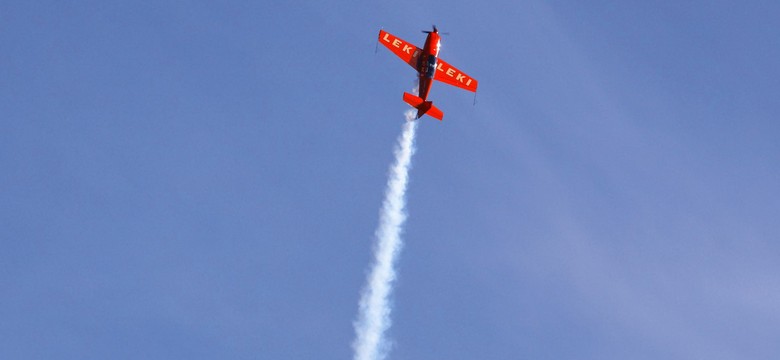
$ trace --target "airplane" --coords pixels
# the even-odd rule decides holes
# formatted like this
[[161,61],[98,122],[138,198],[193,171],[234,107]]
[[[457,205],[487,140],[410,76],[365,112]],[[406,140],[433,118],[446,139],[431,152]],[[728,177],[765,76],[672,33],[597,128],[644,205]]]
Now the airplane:
[[423,49],[422,49],[383,30],[379,32],[379,41],[396,55],[416,70],[419,77],[418,96],[404,92],[403,99],[408,104],[417,109],[417,119],[426,114],[439,120],[443,120],[443,112],[427,100],[434,79],[475,93],[479,82],[438,57],[440,46],[440,36],[437,27],[433,24],[433,31],[421,31],[428,34]]

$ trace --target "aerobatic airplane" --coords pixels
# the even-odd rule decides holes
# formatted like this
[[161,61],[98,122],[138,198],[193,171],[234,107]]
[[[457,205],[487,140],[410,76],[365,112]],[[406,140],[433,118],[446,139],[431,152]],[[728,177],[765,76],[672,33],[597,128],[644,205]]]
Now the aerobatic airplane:
[[383,30],[379,32],[379,41],[418,72],[419,79],[418,96],[404,92],[403,100],[418,110],[416,119],[426,114],[439,120],[443,120],[443,112],[437,108],[427,99],[433,80],[437,80],[475,93],[478,85],[477,81],[438,57],[440,46],[440,36],[435,24],[432,31],[422,31],[428,33],[423,50]]

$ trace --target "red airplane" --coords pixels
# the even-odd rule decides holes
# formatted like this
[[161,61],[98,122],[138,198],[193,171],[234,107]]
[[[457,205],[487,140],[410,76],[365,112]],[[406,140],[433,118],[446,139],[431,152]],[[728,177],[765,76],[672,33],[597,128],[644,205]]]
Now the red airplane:
[[416,119],[426,114],[439,120],[443,120],[443,112],[436,107],[427,98],[434,79],[475,93],[479,82],[437,57],[440,49],[440,36],[435,24],[432,31],[422,31],[428,33],[423,50],[383,30],[379,31],[379,41],[418,72],[419,80],[418,91],[420,97],[404,92],[403,100],[418,110]]

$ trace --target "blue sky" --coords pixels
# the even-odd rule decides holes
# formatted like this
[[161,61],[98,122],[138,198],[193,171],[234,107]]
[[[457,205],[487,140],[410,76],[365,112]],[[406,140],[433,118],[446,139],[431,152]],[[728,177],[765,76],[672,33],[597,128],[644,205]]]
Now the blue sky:
[[353,325],[394,144],[403,120],[402,92],[411,89],[415,74],[385,48],[373,53],[379,27],[419,45],[432,22],[447,32],[440,56],[481,82],[476,107],[471,94],[437,83],[430,97],[445,113],[445,122],[422,119],[408,196],[409,217],[394,300],[391,359],[745,359],[777,359],[780,328],[780,193],[780,104],[780,31],[774,2],[506,1],[470,2],[201,2],[79,2],[28,2],[0,4],[0,342],[0,358],[123,359],[350,359]]

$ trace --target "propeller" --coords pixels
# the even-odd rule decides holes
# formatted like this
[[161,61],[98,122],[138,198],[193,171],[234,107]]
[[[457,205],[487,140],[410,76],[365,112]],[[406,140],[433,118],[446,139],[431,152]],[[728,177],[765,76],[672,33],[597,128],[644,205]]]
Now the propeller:
[[437,28],[436,25],[432,25],[433,30],[432,31],[422,30],[423,33],[429,34],[433,32],[434,33],[438,33],[442,35],[449,35],[449,32],[441,33],[439,33]]

